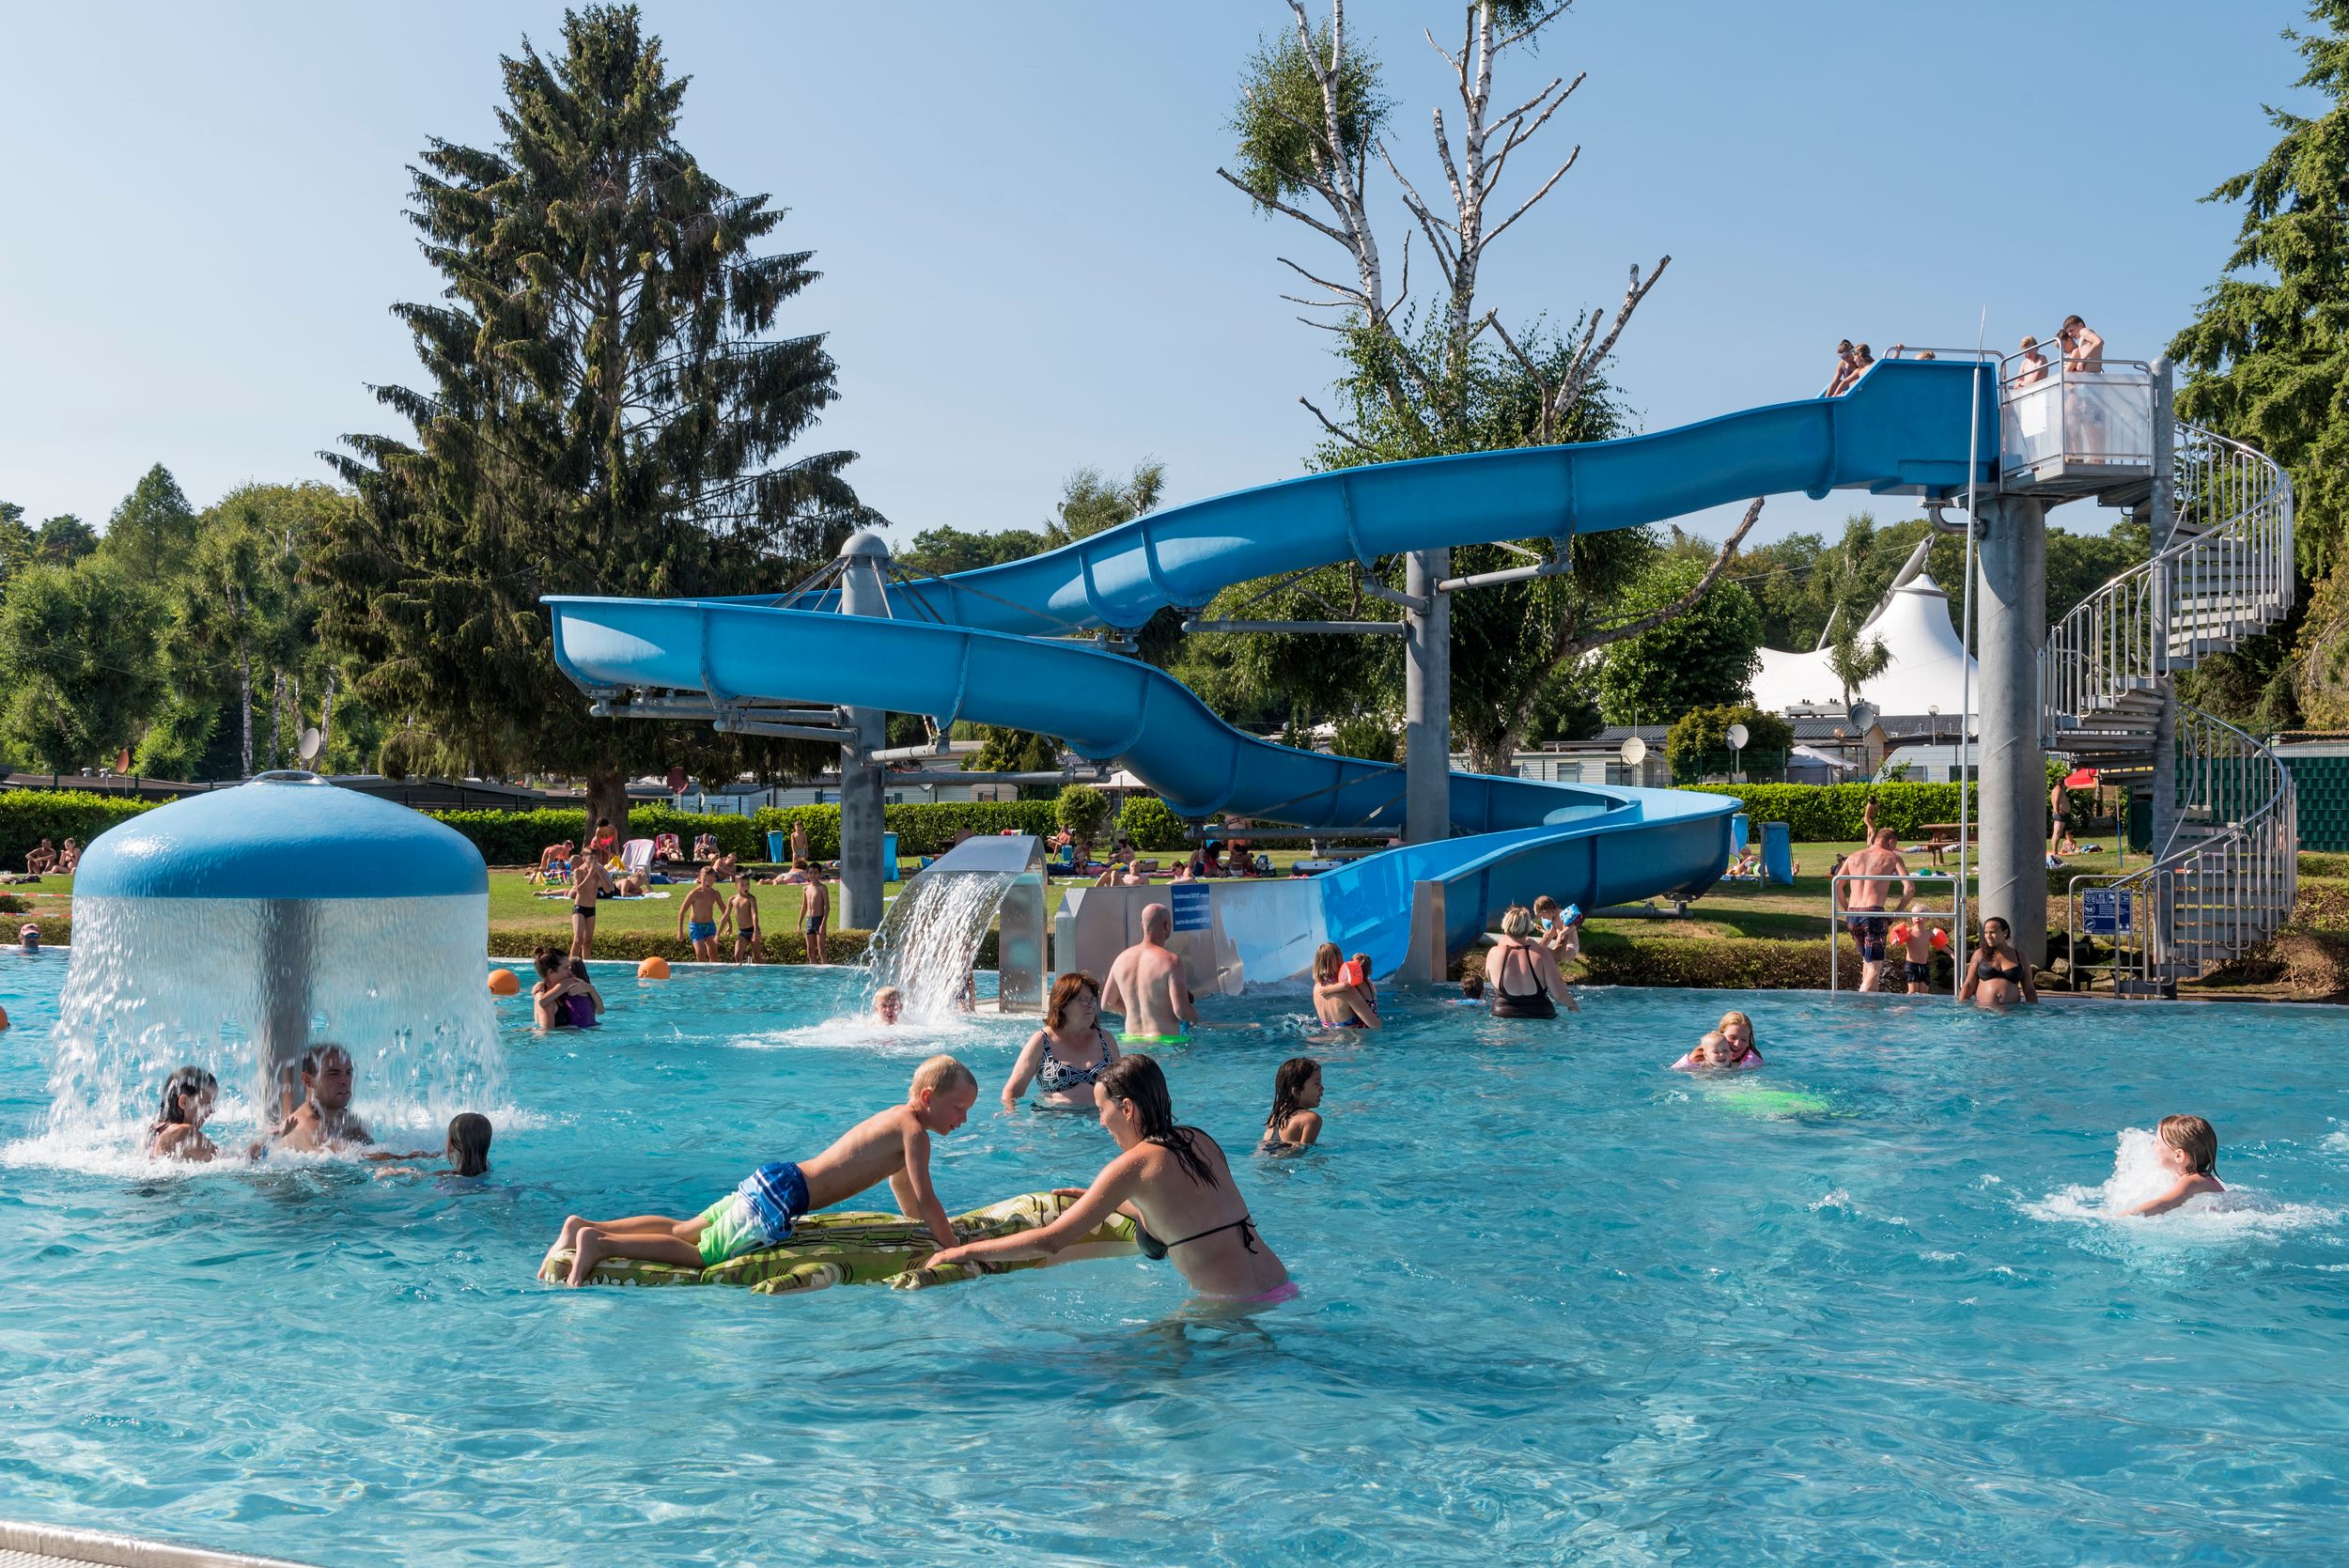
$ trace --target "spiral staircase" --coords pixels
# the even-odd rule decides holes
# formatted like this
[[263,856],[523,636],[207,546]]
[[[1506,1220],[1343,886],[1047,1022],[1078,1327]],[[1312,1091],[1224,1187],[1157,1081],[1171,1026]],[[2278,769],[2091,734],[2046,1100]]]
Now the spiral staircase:
[[[2293,781],[2279,759],[2255,737],[2213,716],[2174,702],[2173,676],[2275,625],[2288,613],[2294,597],[2293,490],[2285,471],[2263,454],[2198,427],[2178,423],[2173,442],[2172,526],[2167,546],[2093,593],[2052,629],[2039,663],[2044,742],[2049,751],[2100,770],[2106,782],[2173,790],[2174,812],[2155,801],[2153,860],[2139,870],[2072,878],[2066,918],[2074,937],[2075,986],[2109,977],[2119,995],[2163,996],[2272,936],[2290,917],[2296,893],[2297,819]],[[2089,893],[2099,889],[2105,916],[2123,910],[2117,932],[2095,934],[2100,953],[2092,967],[2078,962]],[[2171,730],[2170,758],[2161,757],[2164,727]]]

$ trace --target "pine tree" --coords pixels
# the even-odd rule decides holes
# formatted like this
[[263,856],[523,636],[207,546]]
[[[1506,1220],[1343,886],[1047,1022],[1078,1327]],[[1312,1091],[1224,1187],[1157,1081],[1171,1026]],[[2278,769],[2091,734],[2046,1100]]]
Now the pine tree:
[[2308,66],[2295,85],[2323,92],[2330,101],[2324,114],[2312,118],[2276,108],[2266,112],[2282,137],[2258,167],[2226,180],[2205,200],[2246,203],[2242,226],[2220,280],[2209,290],[2192,324],[2173,338],[2170,351],[2189,373],[2177,403],[2182,415],[2257,446],[2290,468],[2298,501],[2296,536],[2301,567],[2310,576],[2322,575],[2333,558],[2349,488],[2349,0],[2312,0],[2308,12],[2318,30],[2289,33]]
[[357,658],[360,695],[381,713],[412,713],[440,753],[484,768],[572,770],[587,776],[590,813],[625,820],[625,777],[679,761],[709,777],[743,764],[807,763],[810,749],[726,740],[700,725],[620,724],[587,717],[585,700],[554,668],[543,595],[698,596],[773,589],[871,519],[842,476],[852,453],[785,456],[835,397],[834,365],[818,336],[773,336],[781,308],[816,278],[808,253],[757,254],[785,216],[765,195],[741,195],[713,179],[676,137],[687,78],[674,77],[633,6],[566,12],[561,53],[505,58],[500,144],[489,150],[435,139],[414,170],[411,217],[446,286],[441,302],[397,305],[431,380],[428,391],[386,386],[377,396],[413,425],[413,437],[351,436],[335,460],[363,503],[322,551],[326,636]]

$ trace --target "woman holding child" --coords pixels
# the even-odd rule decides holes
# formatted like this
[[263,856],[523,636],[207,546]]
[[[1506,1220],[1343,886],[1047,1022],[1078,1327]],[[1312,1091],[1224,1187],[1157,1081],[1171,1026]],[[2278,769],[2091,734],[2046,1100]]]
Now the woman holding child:
[[1073,970],[1058,978],[1047,1001],[1044,1027],[1034,1032],[1022,1049],[1002,1090],[1001,1100],[1006,1111],[1016,1107],[1032,1080],[1039,1085],[1038,1106],[1061,1109],[1092,1109],[1095,1085],[1120,1055],[1113,1039],[1099,1024],[1099,985],[1087,973]]
[[1299,1292],[1280,1260],[1260,1238],[1221,1149],[1203,1130],[1175,1124],[1163,1074],[1151,1056],[1138,1052],[1121,1057],[1101,1075],[1094,1089],[1100,1122],[1121,1152],[1055,1221],[1044,1228],[952,1247],[926,1260],[923,1266],[1053,1256],[1121,1211],[1140,1220],[1144,1256],[1169,1258],[1189,1283],[1209,1299],[1253,1306],[1292,1299]]
[[1486,955],[1486,974],[1491,998],[1491,1016],[1497,1018],[1555,1018],[1557,1001],[1563,1001],[1569,1011],[1579,1012],[1550,950],[1534,939],[1538,925],[1532,910],[1522,905],[1509,907],[1501,918],[1501,936]]

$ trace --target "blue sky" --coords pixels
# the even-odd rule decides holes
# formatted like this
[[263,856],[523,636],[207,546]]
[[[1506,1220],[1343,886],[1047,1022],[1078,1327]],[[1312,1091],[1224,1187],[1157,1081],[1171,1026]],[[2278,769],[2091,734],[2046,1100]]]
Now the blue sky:
[[[1241,62],[1288,14],[1277,0],[1191,0],[1174,6],[655,4],[645,8],[676,69],[692,74],[682,137],[718,178],[791,208],[783,241],[815,250],[824,274],[786,324],[829,334],[844,394],[816,439],[863,454],[851,475],[902,539],[937,523],[988,529],[1039,522],[1072,468],[1163,458],[1178,502],[1299,473],[1316,431],[1296,398],[1328,382],[1327,337],[1295,322],[1276,255],[1330,262],[1329,243],[1250,207],[1216,176]],[[1995,344],[2083,313],[2123,357],[2155,354],[2218,272],[2238,214],[2196,199],[2272,144],[2261,103],[2287,101],[2299,59],[2278,35],[2302,9],[2272,0],[1882,5],[1880,0],[1584,0],[1495,96],[1585,69],[1590,79],[1544,136],[1552,154],[1583,145],[1577,170],[1493,252],[1485,296],[1515,319],[1614,299],[1630,262],[1674,261],[1620,345],[1619,380],[1649,429],[1816,391],[1836,338],[1970,345],[1983,309]],[[558,38],[559,5],[397,7],[20,7],[0,23],[8,105],[0,128],[0,498],[99,522],[150,462],[168,464],[199,505],[241,481],[329,477],[314,455],[346,431],[398,429],[366,385],[417,378],[412,348],[385,307],[434,288],[402,216],[408,163],[428,137],[490,141],[500,52]],[[1432,174],[1426,116],[1451,85],[1418,27],[1453,28],[1454,5],[1362,0],[1348,14],[1385,57],[1399,161]],[[1775,499],[1756,537],[1835,525],[1859,499]],[[1389,204],[1385,244],[1400,247],[1403,213]]]

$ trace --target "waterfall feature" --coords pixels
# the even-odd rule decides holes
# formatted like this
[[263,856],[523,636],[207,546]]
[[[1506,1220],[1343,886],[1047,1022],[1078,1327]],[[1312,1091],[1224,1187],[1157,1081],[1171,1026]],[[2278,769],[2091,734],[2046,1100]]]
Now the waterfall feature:
[[1029,835],[970,838],[916,876],[900,893],[874,937],[869,962],[874,988],[894,985],[904,993],[906,1017],[920,1021],[941,1021],[959,1009],[971,971],[989,927],[999,916],[999,1006],[1005,1012],[1039,1012],[1043,999],[1044,872],[1040,840]]
[[77,878],[70,962],[52,1041],[50,1130],[70,1140],[117,1141],[152,1120],[165,1075],[185,1063],[210,1069],[223,1086],[223,1125],[273,1126],[303,1054],[319,1044],[342,1045],[357,1070],[353,1110],[372,1125],[424,1127],[499,1101],[503,1063],[484,979],[488,882],[479,854],[458,833],[401,806],[338,788],[305,773],[284,773],[180,800],[127,821],[91,843]]

